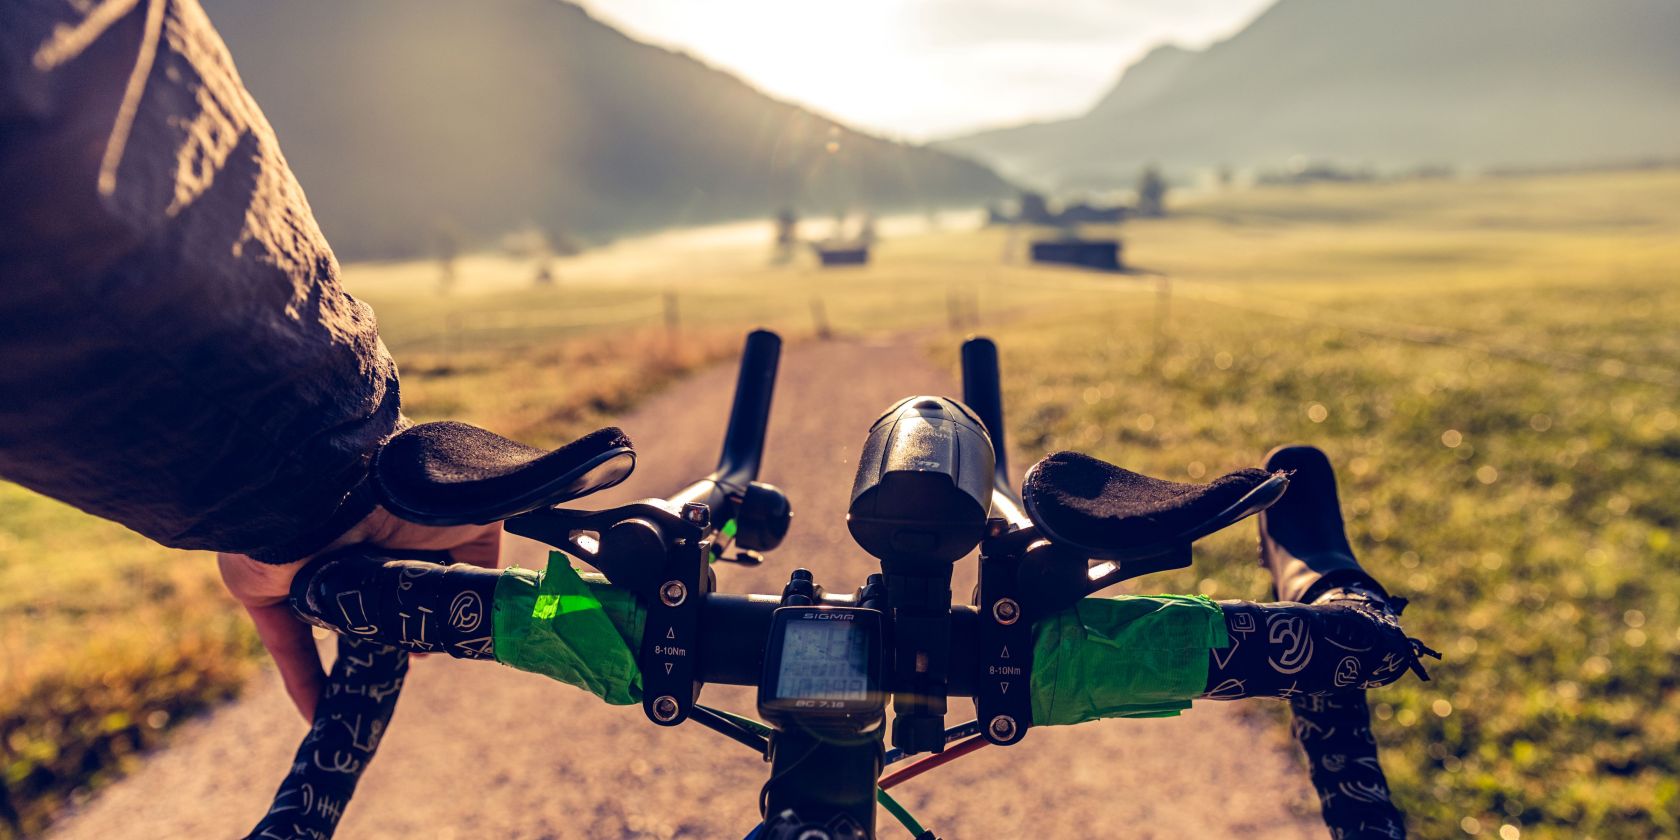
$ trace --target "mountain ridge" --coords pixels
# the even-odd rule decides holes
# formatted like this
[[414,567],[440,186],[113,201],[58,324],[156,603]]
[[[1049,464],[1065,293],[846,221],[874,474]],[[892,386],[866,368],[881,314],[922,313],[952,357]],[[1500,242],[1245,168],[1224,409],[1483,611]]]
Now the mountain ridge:
[[1466,166],[1557,165],[1680,155],[1680,50],[1671,46],[1680,33],[1680,5],[1664,0],[1602,0],[1589,5],[1560,0],[1483,0],[1474,4],[1429,0],[1398,4],[1356,0],[1279,0],[1237,34],[1188,55],[1149,96],[1139,96],[1138,73],[1155,53],[1129,67],[1112,89],[1084,115],[1070,119],[981,132],[935,142],[936,147],[978,156],[1011,177],[1055,187],[1128,183],[1141,165],[1154,161],[1178,169],[1221,166],[1281,166],[1294,157],[1396,167],[1435,164]]
[[209,15],[229,45],[240,74],[266,114],[335,250],[346,259],[407,257],[486,243],[517,229],[538,228],[554,239],[599,239],[667,227],[763,217],[786,205],[808,214],[976,205],[1013,191],[994,171],[965,157],[864,134],[803,106],[770,97],[734,75],[679,52],[639,41],[564,0],[504,0],[480,5],[439,0],[344,0],[327,4],[278,4],[255,0],[204,0]]

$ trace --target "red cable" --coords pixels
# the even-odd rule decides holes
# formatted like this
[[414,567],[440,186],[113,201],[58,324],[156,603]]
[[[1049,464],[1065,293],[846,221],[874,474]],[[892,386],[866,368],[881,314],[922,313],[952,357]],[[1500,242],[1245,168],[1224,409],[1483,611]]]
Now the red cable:
[[950,748],[941,753],[934,754],[881,778],[877,785],[883,790],[889,789],[900,783],[906,781],[986,746],[989,742],[982,736],[977,735]]

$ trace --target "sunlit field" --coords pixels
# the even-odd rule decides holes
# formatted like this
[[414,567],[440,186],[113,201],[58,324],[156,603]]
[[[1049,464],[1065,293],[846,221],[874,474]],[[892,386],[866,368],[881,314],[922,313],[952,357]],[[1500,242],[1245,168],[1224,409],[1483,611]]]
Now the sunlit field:
[[[1497,836],[1509,824],[1524,837],[1644,837],[1680,834],[1680,582],[1677,578],[1680,468],[1680,172],[1644,173],[1258,190],[1196,200],[1172,218],[1124,225],[1130,273],[1107,275],[1024,264],[1025,230],[973,230],[958,220],[884,239],[868,268],[820,270],[806,252],[772,262],[768,225],[630,241],[548,264],[551,284],[537,286],[538,261],[504,254],[462,256],[446,289],[439,263],[348,266],[345,284],[378,309],[383,334],[402,368],[405,405],[414,419],[463,418],[533,443],[554,444],[605,421],[663,384],[734,353],[745,327],[764,323],[792,339],[912,331],[954,366],[954,334],[984,330],[1001,344],[1011,434],[1027,450],[1078,448],[1159,477],[1193,481],[1258,462],[1276,443],[1316,442],[1339,464],[1354,543],[1389,588],[1412,599],[1407,627],[1446,655],[1429,683],[1405,682],[1374,697],[1391,780],[1420,837]],[[180,555],[6,484],[0,486],[0,834],[32,831],[71,795],[82,796],[184,716],[235,694],[262,654],[204,555]],[[1266,588],[1248,525],[1205,542],[1193,570],[1142,581],[1142,588],[1261,598]]]
[[[1406,626],[1447,655],[1428,684],[1407,680],[1373,696],[1386,767],[1419,837],[1498,836],[1507,824],[1527,837],[1654,837],[1680,834],[1680,506],[1673,489],[1680,484],[1680,178],[1639,176],[1253,193],[1165,223],[1130,226],[1139,259],[1172,276],[1175,289],[1164,325],[1153,308],[1126,299],[997,328],[1016,439],[1032,449],[1078,448],[1153,475],[1189,482],[1258,463],[1274,444],[1315,442],[1338,464],[1353,543],[1382,582],[1411,600]],[[1256,564],[1252,527],[1205,541],[1194,569],[1141,582],[1145,590],[1201,592],[1219,598],[1262,597],[1270,582]]]

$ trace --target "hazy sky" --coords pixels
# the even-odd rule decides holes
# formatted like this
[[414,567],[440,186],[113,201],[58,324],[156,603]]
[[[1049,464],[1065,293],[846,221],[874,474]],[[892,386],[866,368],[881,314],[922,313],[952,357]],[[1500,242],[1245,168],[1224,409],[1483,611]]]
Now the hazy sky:
[[900,137],[925,139],[971,128],[1079,113],[1111,85],[1123,67],[1166,39],[1194,48],[1233,33],[1273,0],[801,0],[581,0],[597,16],[641,39],[688,52],[738,75],[774,95],[805,104],[855,126]]

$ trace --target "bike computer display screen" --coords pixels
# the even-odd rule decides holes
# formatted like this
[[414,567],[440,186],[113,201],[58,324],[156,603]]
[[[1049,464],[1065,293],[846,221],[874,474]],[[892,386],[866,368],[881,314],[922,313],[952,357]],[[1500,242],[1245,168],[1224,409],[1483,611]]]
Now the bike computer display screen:
[[825,718],[857,719],[881,715],[886,701],[882,685],[883,631],[881,612],[871,609],[824,605],[805,607],[782,607],[775,612],[765,654],[765,668],[759,691],[759,708],[768,717],[797,717],[809,723]]
[[782,652],[775,695],[784,698],[802,699],[865,700],[870,688],[868,634],[856,620],[816,620],[788,622],[781,641]]

